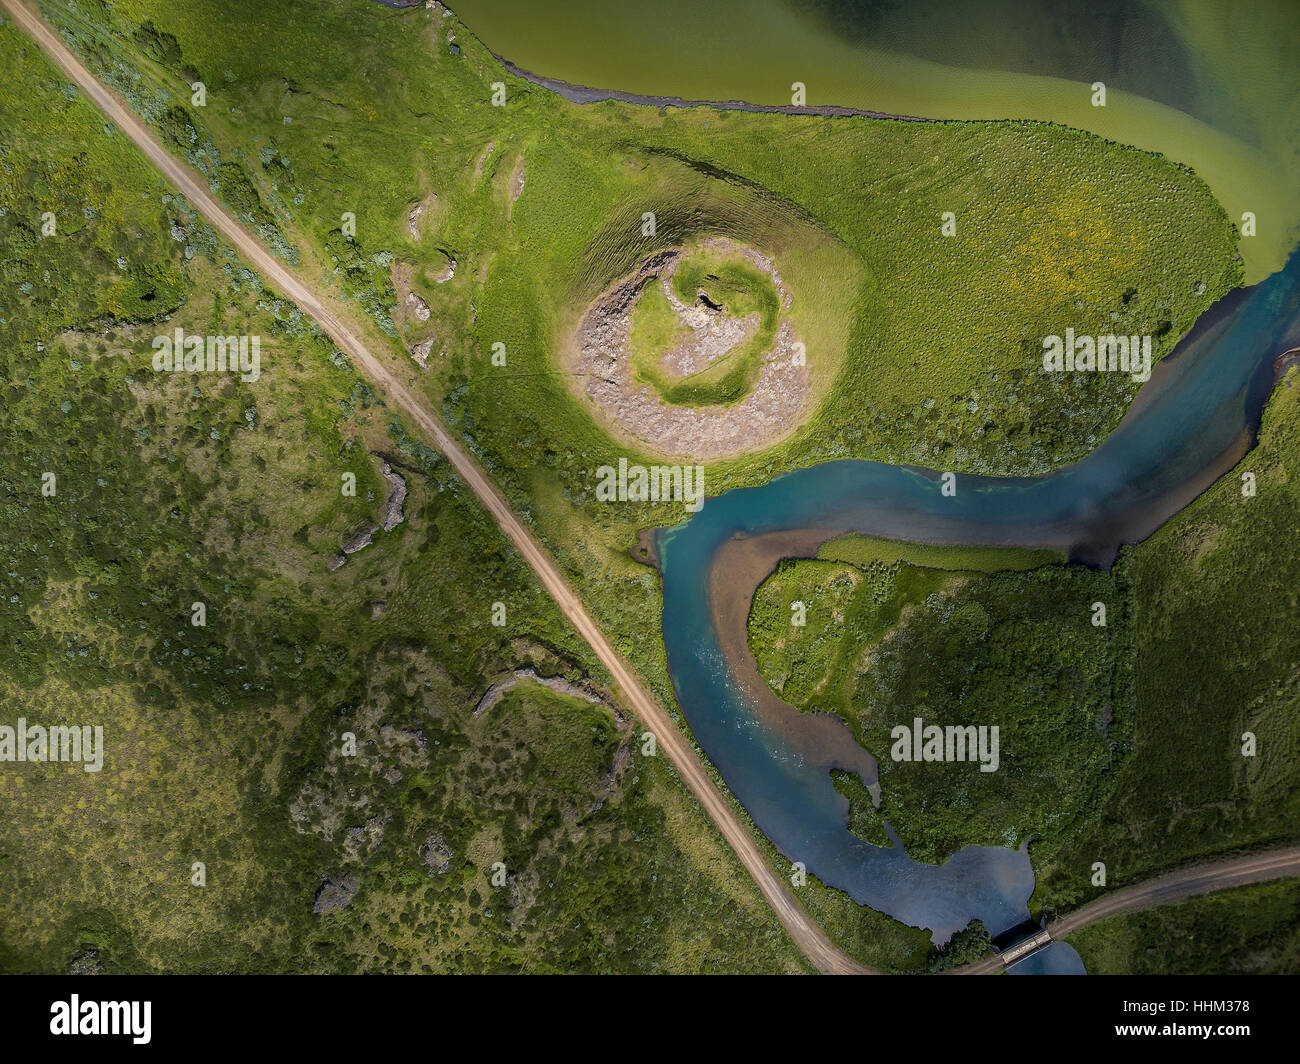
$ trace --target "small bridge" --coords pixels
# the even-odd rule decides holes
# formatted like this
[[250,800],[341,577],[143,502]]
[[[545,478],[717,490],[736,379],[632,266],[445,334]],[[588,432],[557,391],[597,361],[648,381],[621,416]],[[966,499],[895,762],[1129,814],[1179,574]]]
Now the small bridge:
[[1040,951],[1053,941],[1051,935],[1045,930],[1038,930],[1034,933],[1012,944],[1001,950],[998,960],[1004,968],[1008,968]]

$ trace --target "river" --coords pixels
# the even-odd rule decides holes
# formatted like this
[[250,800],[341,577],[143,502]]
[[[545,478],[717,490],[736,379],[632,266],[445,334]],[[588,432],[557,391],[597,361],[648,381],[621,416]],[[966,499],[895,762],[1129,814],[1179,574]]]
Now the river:
[[[1284,269],[1254,287],[1236,290],[1212,306],[1159,368],[1117,429],[1085,459],[1047,475],[1029,478],[958,477],[955,497],[941,494],[939,471],[843,460],[794,471],[762,486],[731,491],[710,500],[687,523],[656,532],[654,543],[663,582],[663,634],[672,681],[679,704],[698,741],[756,824],[785,856],[857,901],[914,926],[929,928],[938,944],[977,917],[995,936],[1027,920],[1034,879],[1028,854],[1006,848],[967,846],[940,867],[913,861],[901,847],[871,846],[848,831],[848,802],[833,787],[831,769],[853,770],[873,785],[874,763],[837,717],[802,713],[779,700],[757,677],[744,644],[744,625],[753,591],[782,557],[812,556],[822,542],[849,531],[926,543],[1060,548],[1076,560],[1108,565],[1121,546],[1146,537],[1237,462],[1253,444],[1263,406],[1274,385],[1274,358],[1300,343],[1300,255],[1297,248]],[[1069,971],[1079,962],[1066,946],[1030,967]]]

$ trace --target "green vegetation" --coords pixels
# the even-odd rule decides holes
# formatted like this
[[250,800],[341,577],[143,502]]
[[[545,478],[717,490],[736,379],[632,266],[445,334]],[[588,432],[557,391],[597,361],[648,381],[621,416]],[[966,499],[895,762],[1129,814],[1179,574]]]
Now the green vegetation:
[[758,320],[752,336],[704,368],[685,376],[673,376],[658,365],[662,356],[680,341],[685,330],[663,291],[661,283],[647,284],[633,311],[629,348],[636,379],[652,386],[667,403],[698,406],[736,403],[750,391],[764,355],[771,350],[780,314],[780,300],[769,278],[741,259],[698,250],[681,258],[670,282],[677,300],[688,306],[699,302],[699,293],[705,293],[725,318],[742,320],[754,314]]
[[[1300,500],[1300,374],[1293,371],[1266,409],[1259,445],[1228,475],[1144,544],[1125,550],[1110,576],[1074,566],[961,575],[900,615],[890,631],[861,623],[860,603],[879,594],[882,567],[907,568],[931,549],[851,538],[827,545],[818,561],[786,562],[759,590],[750,619],[752,644],[766,679],[792,705],[837,711],[882,761],[883,807],[878,815],[850,778],[836,781],[851,803],[851,828],[879,844],[881,816],[897,827],[912,854],[933,861],[968,843],[1019,845],[1029,837],[1038,878],[1035,909],[1049,915],[1079,906],[1104,892],[1090,883],[1094,861],[1106,863],[1108,891],[1198,859],[1293,842],[1297,837],[1297,638],[1290,620],[1299,602],[1286,577],[1300,561],[1290,528]],[[1002,763],[999,772],[981,775],[969,764],[893,763],[888,729],[915,716],[937,723],[999,724]],[[791,629],[789,603],[800,599],[809,604],[807,628]],[[1090,605],[1107,603],[1107,627],[1092,627]],[[1257,495],[1242,495],[1243,473],[1255,474]],[[1243,757],[1244,733],[1256,736],[1257,754]],[[985,558],[989,570],[1007,569],[993,553]]]
[[[832,710],[849,723],[859,740],[879,760],[882,807],[874,811],[864,789],[840,773],[836,784],[850,801],[852,831],[879,845],[886,820],[898,831],[913,858],[938,863],[966,844],[1019,845],[1033,837],[1037,861],[1050,858],[1095,816],[1126,756],[1131,725],[1130,646],[1125,578],[1058,564],[1024,572],[956,573],[872,557],[861,568],[838,561],[785,561],[757,592],[750,619],[750,641],[764,676],[781,697],[802,710]],[[978,762],[894,762],[892,728],[911,727],[916,716],[926,724],[998,727],[1000,764],[996,772],[981,772]],[[859,554],[893,555],[891,544],[858,541]],[[1107,626],[1093,626],[1091,605],[1098,600],[1108,605]],[[805,604],[807,625],[791,626],[791,602]],[[996,553],[974,555],[991,567],[998,567]],[[1040,801],[1045,786],[1058,796],[1050,805]],[[1027,560],[1013,554],[1007,565]]]
[[[1258,446],[1230,473],[1147,541],[1130,551],[1126,566],[1133,597],[1132,628],[1135,635],[1133,750],[1099,822],[1080,836],[1041,877],[1037,896],[1046,910],[1074,907],[1096,896],[1088,871],[1093,861],[1105,861],[1110,889],[1202,857],[1293,842],[1300,836],[1300,713],[1300,635],[1294,622],[1300,599],[1291,576],[1300,560],[1294,525],[1300,506],[1300,375],[1292,370],[1266,408]],[[1244,472],[1254,473],[1258,487],[1254,498],[1242,495]],[[1254,733],[1259,747],[1254,757],[1243,756],[1243,734]]]
[[653,281],[645,286],[633,309],[629,335],[629,356],[633,362],[635,375],[638,380],[656,387],[662,396],[668,386],[654,366],[664,354],[687,337],[690,331],[677,315],[669,302],[660,283]]
[[905,610],[921,605],[929,595],[955,586],[960,580],[945,572],[911,566],[875,564],[865,568],[834,562],[785,560],[759,588],[750,610],[749,639],[764,678],[783,699],[809,710],[831,710],[845,715],[866,664],[866,656],[898,623]]
[[837,791],[849,801],[849,831],[863,840],[878,846],[889,846],[891,842],[885,829],[884,822],[876,812],[869,791],[856,774],[833,770],[832,777]]
[[[0,255],[3,283],[0,324],[14,342],[29,345],[48,338],[56,329],[106,313],[123,322],[145,321],[175,309],[185,294],[181,270],[185,247],[193,247],[184,225],[183,208],[164,195],[166,188],[118,134],[89,112],[74,86],[52,83],[27,39],[11,31],[0,37],[0,61],[11,74],[0,88],[0,105],[12,119],[0,134]],[[142,194],[129,198],[113,194],[117,181],[133,184]],[[59,153],[34,151],[32,146],[51,143],[65,146]],[[202,233],[191,235],[198,241],[209,239]]]
[[955,933],[942,952],[942,956],[936,965],[936,970],[944,970],[975,962],[992,952],[991,936],[982,921],[975,919],[967,927]]
[[[1017,846],[1033,837],[1036,861],[1048,859],[1089,822],[1114,785],[1116,769],[1125,757],[1131,727],[1129,681],[1130,637],[1123,580],[1078,567],[1053,567],[1022,573],[1004,573],[973,581],[951,594],[931,598],[869,660],[869,668],[858,687],[850,720],[868,748],[880,758],[881,816],[898,830],[912,856],[937,863],[968,842]],[[890,755],[894,726],[910,727],[916,716],[928,724],[999,727],[998,771],[984,773],[974,762],[895,762]],[[1108,603],[1108,626],[1093,627],[1091,603]],[[1047,789],[1054,795],[1050,803],[1041,800]]]
[[830,541],[818,551],[818,558],[849,563],[860,568],[867,568],[876,562],[888,565],[903,562],[916,566],[947,570],[989,573],[1010,570],[1026,570],[1067,560],[1063,552],[1047,549],[1034,549],[999,547],[945,546],[904,542],[856,534],[849,534]]
[[[0,634],[9,650],[0,683],[5,723],[103,725],[106,763],[97,775],[68,764],[8,764],[0,775],[0,855],[0,970],[8,972],[533,971],[800,971],[803,963],[750,880],[660,758],[641,758],[629,725],[609,708],[524,682],[476,717],[482,692],[521,667],[600,688],[608,680],[510,546],[441,459],[409,433],[314,326],[245,267],[11,25],[0,25],[0,56],[11,74],[0,88],[0,241],[8,251],[0,300]],[[182,328],[187,334],[256,335],[261,341],[261,378],[154,372],[152,338]],[[326,563],[361,529],[378,522],[390,489],[378,472],[381,455],[407,483],[403,520],[331,572]],[[191,886],[193,862],[205,864],[206,887]],[[507,625],[491,624],[494,601],[507,606]],[[42,212],[55,213],[56,231],[41,237]],[[495,861],[506,864],[505,886],[490,881]],[[206,605],[205,625],[193,625],[193,603]],[[346,473],[356,475],[355,496],[340,491]]]
[[1070,936],[1069,941],[1081,955],[1090,974],[1294,974],[1300,970],[1300,881],[1289,880],[1243,887],[1144,911],[1105,919]]
[[[1160,354],[1241,275],[1234,227],[1195,173],[1074,130],[1026,123],[896,123],[604,104],[579,108],[507,75],[455,17],[422,8],[397,14],[363,0],[317,3],[48,0],[41,6],[69,40],[282,257],[330,284],[368,336],[484,465],[559,560],[612,640],[668,704],[655,573],[627,555],[637,528],[680,520],[677,508],[595,503],[593,471],[626,453],[595,421],[563,369],[580,308],[656,251],[717,233],[757,247],[781,266],[817,395],[815,414],[778,447],[709,468],[711,494],[817,461],[848,456],[1008,475],[1038,472],[1085,454],[1119,421],[1136,387],[1122,374],[1042,375],[1038,339],[1070,323],[1080,332],[1153,333]],[[126,792],[123,805],[167,811],[157,853],[193,851],[241,821],[241,895],[204,894],[188,944],[195,970],[326,956],[320,967],[733,966],[739,949],[756,968],[791,968],[791,950],[747,884],[727,928],[713,917],[739,869],[657,765],[600,806],[614,851],[565,851],[584,873],[553,876],[554,821],[580,812],[612,739],[581,705],[569,707],[603,744],[547,793],[537,822],[501,787],[481,811],[452,810],[475,840],[510,808],[523,857],[484,841],[454,886],[410,913],[416,931],[381,957],[357,952],[398,901],[367,901],[381,867],[409,879],[424,823],[387,791],[372,807],[391,822],[336,936],[308,914],[323,869],[347,871],[329,839],[286,825],[286,806],[328,762],[332,732],[380,686],[445,678],[444,731],[473,751],[451,765],[388,765],[404,779],[438,770],[447,793],[487,770],[468,708],[489,681],[522,664],[602,682],[597,668],[487,520],[297,313],[226,256],[182,203],[133,197],[157,186],[92,155],[75,172],[114,176],[110,190],[147,240],[117,303],[75,250],[64,251],[46,300],[39,195],[0,221],[25,275],[6,290],[7,504],[16,684],[46,706],[77,671],[99,666],[103,703],[150,741],[191,713],[226,789],[214,796],[197,768],[172,791]],[[888,726],[916,715],[1002,727],[1003,770],[984,777],[971,765],[884,765],[884,811],[916,855],[937,857],[966,842],[1021,842],[1032,833],[1047,905],[1084,901],[1089,863],[1113,852],[1112,881],[1217,845],[1279,839],[1296,820],[1285,752],[1296,748],[1281,711],[1294,697],[1285,515],[1296,512],[1283,465],[1262,487],[1250,528],[1203,533],[1212,564],[1168,536],[1111,576],[1057,566],[1020,573],[937,573],[938,555],[841,557],[859,576],[841,612],[875,659],[818,620],[806,663],[788,643],[766,661],[788,689],[843,710],[867,748],[886,754]],[[112,905],[116,847],[97,840],[102,812],[77,840],[88,850],[85,918],[6,940],[6,968],[63,966],[92,927],[122,966],[177,964],[161,913],[196,901],[158,864],[131,902]],[[144,320],[180,304],[180,271],[198,270],[178,322],[261,329],[285,352],[250,407],[242,384],[153,380],[143,368],[148,336],[90,322]],[[914,970],[934,962],[923,937],[812,883],[803,902],[849,950]],[[428,942],[486,909],[482,862],[493,853],[565,893],[546,910],[437,954]],[[319,564],[384,498],[372,451],[404,455],[411,517],[329,577]],[[564,934],[594,902],[582,885],[592,860],[659,910],[600,909],[608,934]],[[13,133],[55,121],[9,78],[4,181],[33,149]],[[626,859],[638,788],[677,825],[643,861]],[[27,501],[53,449],[74,480],[66,512]],[[1233,768],[1224,705],[1270,738],[1251,767]],[[231,602],[231,623],[196,638],[182,620],[198,593]],[[128,346],[135,358],[93,360],[77,338],[34,355],[34,341],[78,325],[87,344]],[[71,872],[47,849],[17,893],[55,892]],[[107,625],[139,630],[114,658],[86,643],[83,616]],[[679,908],[691,899],[722,939],[700,943]],[[958,569],[1020,568],[1040,559],[997,563],[967,551]],[[83,109],[81,133],[58,142],[97,145],[101,123]],[[647,921],[666,937],[653,947],[613,920]],[[421,662],[384,676],[390,650],[415,647]],[[788,630],[788,595],[767,602],[770,631]],[[657,860],[681,869],[672,895],[655,891]],[[524,729],[502,745],[498,768],[523,761]],[[141,760],[131,787],[161,787],[162,771]],[[1234,652],[1219,664],[1194,651],[1216,636]],[[511,626],[491,628],[484,606],[508,601]],[[1184,683],[1188,660],[1213,673],[1201,692]],[[414,704],[399,692],[392,727],[409,729]],[[358,473],[355,506],[336,493],[342,471]],[[1093,600],[1113,603],[1107,629],[1088,624]],[[88,796],[46,792],[51,816]],[[209,87],[206,108],[187,106],[194,74]],[[232,913],[248,931],[238,943],[219,937]],[[432,311],[424,325],[405,312],[412,295]],[[406,355],[432,337],[427,372]],[[186,641],[150,627],[175,614]],[[940,236],[942,211],[960,218],[957,238]],[[876,813],[856,808],[854,823],[870,838]],[[15,60],[33,50],[2,31]],[[640,237],[645,212],[657,215],[656,236]],[[496,81],[507,85],[507,107],[491,106]],[[5,838],[9,855],[36,843]],[[1044,785],[1062,800],[1041,808]]]
[[[597,504],[594,472],[600,465],[647,458],[612,441],[562,372],[566,345],[583,307],[655,251],[714,234],[756,247],[780,265],[818,402],[811,419],[778,447],[708,469],[711,494],[812,462],[854,456],[973,470],[1026,473],[1080,456],[1119,421],[1134,386],[1119,375],[1042,375],[1037,339],[1072,321],[1077,329],[1158,333],[1162,353],[1210,302],[1239,279],[1235,230],[1196,176],[1159,158],[1070,130],[1023,123],[922,124],[635,107],[614,102],[580,108],[506,74],[456,18],[421,9],[394,14],[366,0],[269,8],[252,0],[227,0],[218,11],[170,0],[126,0],[113,6],[48,0],[42,7],[93,66],[154,122],[181,106],[198,141],[183,156],[243,160],[265,204],[314,277],[334,278],[379,349],[392,349],[409,381],[472,451],[556,556],[604,629],[666,704],[673,702],[664,667],[656,575],[627,554],[639,528],[680,520],[677,507]],[[145,21],[170,36],[210,90],[207,108],[184,107],[188,81],[127,43]],[[391,317],[406,285],[432,312],[423,327]],[[355,250],[365,270],[354,280],[338,235],[343,212],[356,213]],[[384,336],[393,329],[406,349],[435,335],[426,373]],[[950,209],[961,219],[958,238],[940,235],[940,214]],[[654,238],[640,237],[646,212],[658,219]],[[507,88],[506,107],[492,107],[492,84]],[[492,366],[492,345],[504,344],[508,363]],[[382,270],[400,280],[389,303]],[[216,16],[229,31],[218,40],[209,30]]]
[[[261,198],[316,275],[323,270],[373,323],[372,337],[382,349],[390,315],[375,295],[383,278],[349,281],[336,235],[343,211],[356,213],[356,252],[377,269],[402,267],[411,289],[431,310],[430,326],[396,325],[404,346],[437,334],[427,374],[402,357],[411,380],[533,523],[617,646],[667,701],[655,575],[627,555],[638,528],[679,520],[676,508],[596,503],[594,470],[629,452],[610,439],[561,373],[564,348],[582,306],[656,250],[716,233],[771,254],[795,298],[790,311],[821,400],[812,419],[776,449],[709,467],[710,492],[759,481],[808,462],[851,456],[1025,473],[1073,458],[1091,448],[1120,417],[1133,387],[1116,374],[1042,377],[1036,339],[1061,327],[1159,332],[1162,353],[1211,300],[1238,280],[1234,229],[1196,177],[1158,158],[1066,129],[1019,123],[927,124],[644,108],[611,103],[581,108],[507,75],[455,17],[420,9],[394,14],[363,0],[270,9],[251,0],[221,4],[222,39],[210,34],[212,12],[173,0],[127,0],[112,7],[50,0],[43,7],[88,60],[154,122],[178,106],[177,74],[127,44],[145,21],[176,39],[182,58],[209,86],[209,107],[185,109],[205,157],[252,159]],[[948,209],[963,219],[958,239],[941,237],[938,216]],[[506,84],[507,106],[492,107],[492,85]],[[646,212],[658,219],[654,238],[640,237]],[[504,368],[489,361],[494,343],[509,352]]]

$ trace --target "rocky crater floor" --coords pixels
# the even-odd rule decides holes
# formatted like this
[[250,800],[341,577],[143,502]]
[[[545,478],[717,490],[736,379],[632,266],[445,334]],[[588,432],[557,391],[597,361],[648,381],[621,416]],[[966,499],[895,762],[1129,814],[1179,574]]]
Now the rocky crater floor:
[[[787,436],[802,420],[811,393],[807,366],[796,362],[795,346],[799,339],[784,312],[770,351],[763,356],[753,389],[733,405],[691,406],[669,404],[653,388],[635,381],[629,348],[632,311],[646,285],[660,282],[679,318],[692,332],[664,356],[661,366],[674,376],[690,376],[718,360],[754,334],[758,320],[729,318],[703,300],[686,307],[671,290],[669,282],[683,251],[671,248],[649,257],[635,274],[617,284],[593,303],[581,320],[575,335],[576,356],[572,368],[581,391],[616,429],[639,440],[657,453],[700,460],[724,458],[754,450]],[[706,250],[739,255],[770,277],[780,298],[783,313],[793,301],[771,261],[756,250],[716,236],[701,243]]]

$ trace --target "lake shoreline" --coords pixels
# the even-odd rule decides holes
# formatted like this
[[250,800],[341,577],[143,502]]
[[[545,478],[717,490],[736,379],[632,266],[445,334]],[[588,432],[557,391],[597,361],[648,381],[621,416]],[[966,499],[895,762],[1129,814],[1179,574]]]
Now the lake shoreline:
[[687,108],[701,108],[758,113],[832,117],[862,117],[883,120],[932,124],[963,121],[959,119],[947,119],[899,114],[835,105],[765,105],[742,100],[696,100],[673,96],[648,95],[578,85],[561,79],[547,77],[525,69],[488,49],[493,58],[513,75],[557,94],[572,103],[589,104],[613,100],[641,106]]

